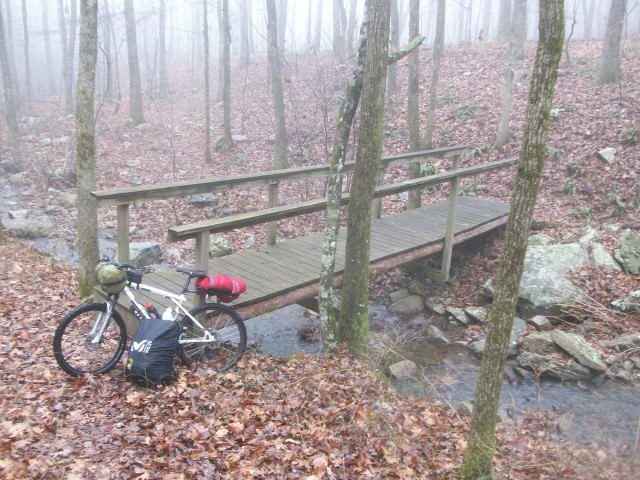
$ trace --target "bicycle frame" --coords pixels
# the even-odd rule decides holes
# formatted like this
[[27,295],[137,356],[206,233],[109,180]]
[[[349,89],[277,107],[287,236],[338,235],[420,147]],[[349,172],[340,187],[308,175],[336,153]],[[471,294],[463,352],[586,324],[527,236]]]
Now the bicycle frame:
[[[193,343],[210,342],[215,339],[206,328],[194,317],[189,312],[182,304],[188,299],[184,294],[177,294],[140,283],[135,289],[152,293],[161,296],[170,300],[176,305],[176,318],[178,309],[204,332],[204,338],[200,338],[180,340],[181,344]],[[118,295],[109,295],[105,302],[107,306],[106,311],[97,318],[90,335],[96,335],[92,338],[91,343],[95,344],[100,342],[108,324],[104,319],[109,319],[117,301]],[[125,287],[122,293],[129,299],[136,310],[145,318],[151,318],[146,310],[136,299],[129,285]]]

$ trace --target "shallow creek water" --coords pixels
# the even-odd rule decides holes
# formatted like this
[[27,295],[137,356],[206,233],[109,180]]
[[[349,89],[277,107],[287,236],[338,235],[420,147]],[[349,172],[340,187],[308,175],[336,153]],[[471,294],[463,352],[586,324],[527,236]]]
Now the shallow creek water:
[[[559,433],[574,441],[586,444],[596,444],[603,447],[626,447],[632,450],[635,444],[640,414],[640,393],[632,387],[610,380],[578,385],[574,382],[560,382],[544,379],[538,382],[532,377],[504,382],[500,404],[500,415],[504,418],[519,419],[525,410],[542,411],[549,413],[559,424]],[[480,365],[479,357],[470,352],[461,341],[464,328],[442,321],[441,326],[449,325],[445,332],[452,342],[450,346],[441,345],[425,340],[417,340],[405,346],[409,357],[424,369],[426,381],[390,381],[395,389],[405,394],[419,396],[455,406],[464,401],[473,401]],[[249,339],[257,342],[260,351],[277,356],[287,356],[297,352],[319,353],[321,348],[320,342],[309,343],[301,340],[297,334],[298,329],[313,325],[313,317],[306,316],[302,307],[296,305],[247,321]],[[376,316],[376,323],[385,321],[386,307],[372,304],[371,311]],[[514,360],[509,360],[507,370],[511,371],[516,364]],[[391,316],[389,323],[397,320]]]

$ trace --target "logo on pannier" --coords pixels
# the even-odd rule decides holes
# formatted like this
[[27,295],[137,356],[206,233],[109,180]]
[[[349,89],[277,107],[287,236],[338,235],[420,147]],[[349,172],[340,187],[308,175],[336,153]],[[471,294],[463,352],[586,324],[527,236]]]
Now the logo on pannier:
[[151,340],[144,340],[140,342],[133,342],[132,345],[131,350],[144,353],[148,353],[153,343]]

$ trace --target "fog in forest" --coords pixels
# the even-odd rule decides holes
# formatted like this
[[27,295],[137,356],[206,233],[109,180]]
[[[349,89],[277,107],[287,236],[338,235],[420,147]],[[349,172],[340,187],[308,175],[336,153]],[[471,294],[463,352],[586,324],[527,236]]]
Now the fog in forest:
[[[0,0],[9,64],[20,98],[30,97],[35,101],[55,101],[63,89],[63,40],[74,61],[72,76],[75,81],[78,52],[79,2],[75,0]],[[203,3],[195,0],[134,0],[134,10],[138,42],[138,54],[144,93],[153,95],[158,88],[161,23],[163,23],[168,70],[167,81],[171,86],[171,72],[177,69],[193,73],[203,60]],[[334,25],[344,23],[341,29],[347,43],[355,45],[364,7],[364,0],[277,0],[279,31],[284,33],[284,48],[287,58],[313,51],[334,49]],[[127,90],[127,47],[123,0],[99,0],[98,92],[105,92],[109,87],[112,96]],[[501,40],[501,19],[509,17],[513,2],[509,0],[447,0],[447,16],[445,42],[450,45]],[[266,9],[264,0],[229,0],[232,62],[239,63],[244,41],[249,55],[263,55],[266,51]],[[566,32],[575,40],[603,39],[610,1],[574,0],[565,2]],[[209,0],[208,5],[210,51],[213,59],[212,70],[216,70],[219,48],[220,2]],[[428,44],[432,43],[435,31],[436,0],[422,0],[420,29]],[[640,30],[640,1],[628,2],[624,35],[637,35]],[[394,0],[397,10],[401,43],[408,40],[409,0]],[[537,0],[529,0],[527,4],[527,40],[535,40],[537,36]],[[334,7],[341,4],[343,9],[337,7],[338,15],[334,15]]]

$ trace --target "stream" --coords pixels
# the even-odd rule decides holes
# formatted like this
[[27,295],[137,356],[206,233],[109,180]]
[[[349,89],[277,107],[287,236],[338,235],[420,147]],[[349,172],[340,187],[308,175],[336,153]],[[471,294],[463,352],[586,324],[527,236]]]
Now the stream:
[[[626,448],[632,451],[635,445],[640,416],[640,394],[634,387],[610,380],[602,380],[595,382],[563,382],[546,379],[536,382],[533,375],[523,378],[513,375],[514,381],[504,381],[500,402],[500,417],[516,419],[520,418],[524,410],[542,411],[549,414],[558,422],[559,432],[567,438],[578,443],[598,445],[603,448]],[[472,403],[480,367],[480,358],[468,350],[461,340],[465,329],[442,319],[435,320],[453,342],[449,345],[441,345],[425,339],[418,339],[404,346],[410,359],[424,369],[426,382],[391,380],[392,387],[403,394],[419,396],[455,406],[464,401]],[[283,309],[246,321],[249,339],[256,341],[261,352],[283,358],[297,352],[316,354],[322,349],[319,341],[309,342],[301,340],[297,332],[301,328],[314,327],[314,317],[306,315],[304,309],[296,304]],[[370,310],[376,326],[393,324],[397,319],[386,312],[386,306],[372,304]],[[506,370],[511,372],[516,364],[515,360],[509,359]]]

